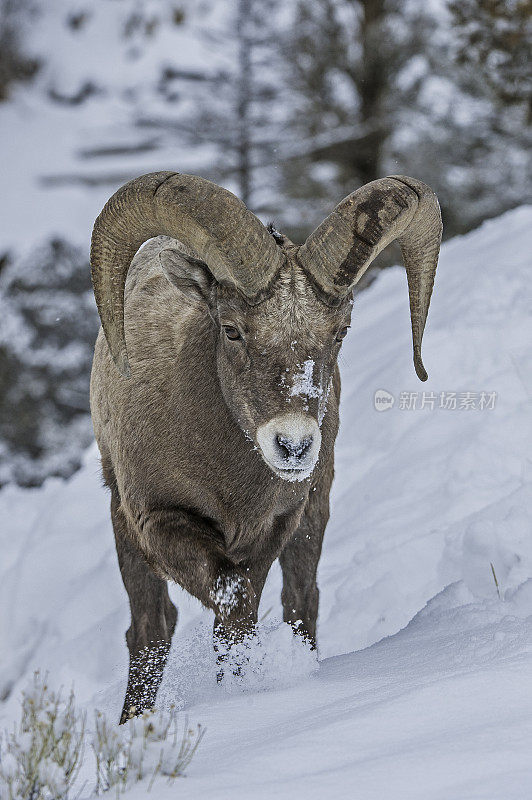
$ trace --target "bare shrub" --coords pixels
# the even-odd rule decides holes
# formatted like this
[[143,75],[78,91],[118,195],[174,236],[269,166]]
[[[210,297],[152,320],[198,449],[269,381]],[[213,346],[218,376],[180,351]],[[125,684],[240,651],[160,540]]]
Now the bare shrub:
[[46,679],[37,672],[34,676],[32,686],[22,694],[22,705],[20,722],[13,732],[4,735],[0,764],[0,798],[8,800],[67,800],[80,768],[83,759],[85,731],[85,717],[76,708],[72,691],[67,700],[48,687]]
[[195,753],[203,737],[205,731],[199,725],[195,728],[189,727],[187,718],[181,735],[176,710],[172,708],[169,712],[155,711],[146,712],[140,717],[132,719],[119,728],[109,723],[103,714],[97,711],[95,715],[95,732],[92,743],[97,765],[97,792],[101,793],[113,788],[118,796],[133,784],[149,776],[151,786],[158,775],[167,776],[169,780],[183,776]]
[[50,690],[46,678],[35,672],[30,688],[22,693],[21,717],[11,733],[5,730],[0,740],[0,800],[70,800],[83,760],[87,738],[92,747],[96,763],[96,795],[112,790],[119,797],[138,781],[149,779],[149,789],[158,776],[164,776],[170,781],[184,775],[206,731],[200,726],[190,727],[186,718],[182,731],[175,708],[168,711],[149,711],[119,727],[116,723],[112,723],[99,711],[95,712],[94,732],[89,735],[86,730],[85,715],[76,708],[73,691],[66,700],[61,693]]

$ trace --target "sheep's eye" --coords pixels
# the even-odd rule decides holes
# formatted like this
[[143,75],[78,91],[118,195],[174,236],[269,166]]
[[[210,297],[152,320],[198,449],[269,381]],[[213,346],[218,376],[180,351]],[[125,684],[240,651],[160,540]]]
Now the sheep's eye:
[[338,332],[336,336],[336,341],[340,342],[344,339],[347,334],[349,327],[350,326],[343,326]]
[[228,339],[233,340],[237,340],[241,338],[240,334],[237,328],[233,326],[227,325],[223,328]]

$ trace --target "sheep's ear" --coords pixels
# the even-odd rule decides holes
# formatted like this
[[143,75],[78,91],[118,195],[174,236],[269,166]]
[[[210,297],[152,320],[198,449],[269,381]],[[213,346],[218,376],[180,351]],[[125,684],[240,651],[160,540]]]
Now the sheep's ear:
[[160,251],[159,258],[161,266],[168,280],[190,299],[210,304],[213,292],[214,279],[208,268],[207,264],[201,260],[175,249],[168,248]]

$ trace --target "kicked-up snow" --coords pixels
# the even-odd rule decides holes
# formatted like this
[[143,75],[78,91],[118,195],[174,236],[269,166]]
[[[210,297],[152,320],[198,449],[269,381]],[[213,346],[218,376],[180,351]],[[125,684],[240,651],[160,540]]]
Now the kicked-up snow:
[[[424,344],[424,360],[431,378],[423,385],[416,379],[412,364],[406,276],[400,267],[385,271],[356,301],[351,330],[341,351],[342,403],[332,510],[319,571],[320,601],[318,660],[280,622],[280,573],[275,564],[263,593],[258,643],[248,646],[246,674],[218,685],[210,634],[212,614],[175,586],[171,593],[181,613],[159,699],[161,706],[175,705],[207,731],[185,778],[170,786],[162,778],[152,789],[153,796],[219,800],[282,798],[388,800],[528,800],[532,795],[532,377],[530,259],[532,240],[532,208],[523,206],[443,246]],[[0,713],[3,727],[18,715],[20,694],[36,668],[49,672],[51,684],[72,687],[91,718],[95,707],[118,719],[128,672],[124,634],[129,622],[127,598],[120,582],[108,509],[109,499],[101,483],[96,448],[89,449],[83,468],[68,481],[50,480],[40,489],[25,490],[8,485],[0,494]],[[95,788],[87,762],[81,797],[87,799]],[[128,798],[146,798],[147,785],[141,782],[128,792]]]

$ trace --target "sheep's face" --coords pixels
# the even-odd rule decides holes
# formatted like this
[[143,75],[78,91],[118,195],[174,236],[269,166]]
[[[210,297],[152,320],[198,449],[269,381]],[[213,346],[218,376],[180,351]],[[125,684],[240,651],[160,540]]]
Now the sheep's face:
[[303,480],[310,476],[318,459],[321,441],[320,427],[325,414],[335,363],[350,322],[352,302],[348,297],[337,307],[330,307],[318,298],[304,273],[297,266],[287,266],[281,273],[270,296],[257,305],[251,306],[234,290],[218,286],[213,316],[218,327],[217,364],[219,380],[226,403],[245,434],[253,442],[272,471],[285,480]]

